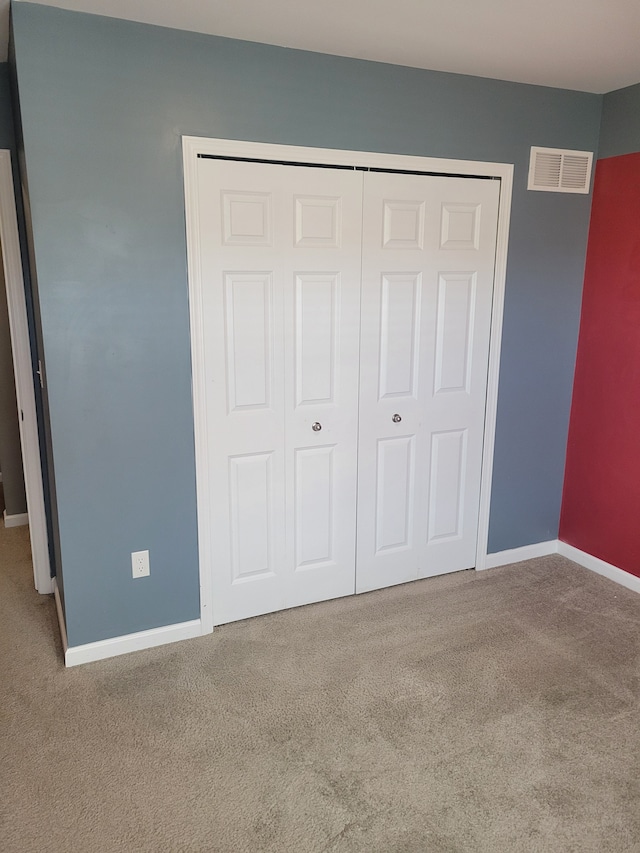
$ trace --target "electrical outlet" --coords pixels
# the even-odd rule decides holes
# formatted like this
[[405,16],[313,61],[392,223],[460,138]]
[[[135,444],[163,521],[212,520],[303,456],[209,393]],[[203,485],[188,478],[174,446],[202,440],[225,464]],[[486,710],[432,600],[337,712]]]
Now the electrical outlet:
[[147,550],[133,552],[131,553],[132,573],[133,578],[138,578],[148,576],[150,575],[149,554],[149,550]]

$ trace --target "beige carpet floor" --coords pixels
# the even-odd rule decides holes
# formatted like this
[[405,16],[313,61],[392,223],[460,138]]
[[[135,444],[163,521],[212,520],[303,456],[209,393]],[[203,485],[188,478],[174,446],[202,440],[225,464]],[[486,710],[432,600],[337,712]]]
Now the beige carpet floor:
[[640,852],[640,597],[557,556],[483,573],[467,572],[225,626],[212,636],[68,670],[63,668],[53,600],[33,592],[26,528],[0,530],[0,700],[1,730],[0,849],[8,853],[146,851],[245,853],[451,853],[455,851]]

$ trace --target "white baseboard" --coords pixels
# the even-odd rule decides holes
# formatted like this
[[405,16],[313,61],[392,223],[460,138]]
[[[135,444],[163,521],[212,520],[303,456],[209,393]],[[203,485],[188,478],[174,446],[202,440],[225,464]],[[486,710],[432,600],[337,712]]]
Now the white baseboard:
[[[57,584],[54,583],[54,592],[63,648],[67,667],[104,659],[199,636],[203,633],[201,619],[193,620],[73,647],[68,646],[64,616]],[[629,573],[572,546],[557,540],[551,540],[487,555],[483,568],[488,569],[558,553],[578,564],[640,594],[640,578]]]
[[67,667],[83,664],[158,646],[182,640],[202,636],[202,627],[200,619],[189,621],[138,632],[109,639],[77,646],[67,647],[65,653],[65,663]]
[[558,551],[558,540],[549,540],[551,541],[542,542],[503,551],[491,554],[487,554],[484,564],[480,569],[488,569],[519,562],[526,560],[557,553]]
[[54,578],[54,595],[64,655],[65,665],[69,667],[149,648],[185,639],[201,636],[202,632],[200,619],[139,632],[110,639],[73,647],[69,647],[67,637],[65,619],[60,595],[57,583]]
[[519,562],[526,560],[557,553],[584,567],[640,594],[640,578],[568,544],[558,540],[548,541],[487,555],[482,569],[488,569]]
[[566,543],[558,541],[558,553],[563,556],[594,572],[604,576],[617,583],[636,592],[640,593],[640,578],[602,560],[576,548]]
[[66,657],[68,646],[65,621],[59,589],[55,578],[53,578],[53,589],[59,626],[63,650],[63,653]]
[[28,525],[29,521],[28,513],[14,514],[8,515],[5,508],[3,515],[5,528]]

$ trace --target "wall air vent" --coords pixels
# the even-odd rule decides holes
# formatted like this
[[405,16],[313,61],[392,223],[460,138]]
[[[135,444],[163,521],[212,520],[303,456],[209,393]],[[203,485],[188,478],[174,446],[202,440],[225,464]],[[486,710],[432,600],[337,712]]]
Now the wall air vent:
[[593,153],[589,152],[537,147],[532,147],[530,161],[528,181],[528,190],[587,194],[589,190]]

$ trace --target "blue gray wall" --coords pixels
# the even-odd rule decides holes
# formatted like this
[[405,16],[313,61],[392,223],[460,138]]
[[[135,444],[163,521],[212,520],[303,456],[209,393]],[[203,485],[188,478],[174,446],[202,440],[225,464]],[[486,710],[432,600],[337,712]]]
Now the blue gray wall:
[[[506,300],[490,537],[491,552],[554,538],[557,533],[590,201],[588,196],[525,192],[530,145],[597,149],[602,96],[432,72],[285,49],[153,27],[22,3],[13,3],[14,41],[46,363],[69,642],[73,645],[195,618],[199,615],[195,483],[181,150],[181,134],[516,163]],[[151,578],[132,582],[129,552],[147,548],[151,551]]]
[[602,158],[640,152],[640,82],[638,84],[614,91],[605,95],[603,101],[602,119],[600,141],[598,156]]

